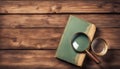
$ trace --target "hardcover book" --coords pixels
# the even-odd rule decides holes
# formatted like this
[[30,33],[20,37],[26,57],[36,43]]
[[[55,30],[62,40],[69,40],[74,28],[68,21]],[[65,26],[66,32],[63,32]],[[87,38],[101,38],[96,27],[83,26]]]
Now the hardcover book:
[[82,66],[83,63],[86,56],[86,53],[79,53],[74,50],[72,46],[71,41],[73,37],[73,35],[79,32],[85,33],[90,39],[90,41],[92,41],[95,33],[96,29],[95,25],[84,20],[78,18],[74,16],[70,15],[70,17],[69,18],[66,26],[60,41],[56,54],[56,57],[60,59],[73,64],[78,66]]

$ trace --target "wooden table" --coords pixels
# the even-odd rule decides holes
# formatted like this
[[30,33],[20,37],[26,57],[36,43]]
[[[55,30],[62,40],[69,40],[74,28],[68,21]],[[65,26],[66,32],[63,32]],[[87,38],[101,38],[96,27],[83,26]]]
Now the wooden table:
[[[39,0],[41,1],[35,0],[0,0],[0,69],[47,69],[45,68],[52,69],[103,69],[120,69],[120,13],[120,0],[54,0],[56,1],[50,0]],[[59,43],[61,37],[68,19],[69,15],[73,15],[77,17],[88,21],[96,25],[97,27],[97,31],[95,35],[95,37],[101,37],[105,39],[109,44],[109,49],[108,53],[104,56],[99,58],[102,62],[101,64],[97,64],[88,57],[85,60],[85,64],[84,62],[83,67],[78,67],[68,63],[62,61],[55,58],[55,53]]]

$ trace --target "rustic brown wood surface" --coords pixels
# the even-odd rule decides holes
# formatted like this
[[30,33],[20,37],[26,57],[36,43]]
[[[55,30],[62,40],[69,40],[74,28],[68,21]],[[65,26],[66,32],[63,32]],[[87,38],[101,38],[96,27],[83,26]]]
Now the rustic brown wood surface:
[[107,1],[103,0],[105,1],[97,0],[73,0],[75,1],[71,0],[64,0],[60,1],[58,0],[40,1],[33,1],[35,0],[31,1],[33,0],[29,1],[29,0],[24,1],[20,1],[14,0],[15,1],[8,0],[6,1],[1,1],[0,4],[1,7],[0,12],[3,13],[109,13],[114,12],[119,13],[120,11],[120,4],[119,0],[105,0]]
[[[120,0],[0,0],[0,69],[47,69],[97,69],[120,69],[120,17]],[[108,53],[104,56],[102,57],[98,57],[102,62],[101,64],[97,64],[92,61],[89,57],[86,57],[85,62],[82,67],[78,67],[74,65],[62,61],[55,58],[55,53],[62,35],[69,16],[69,15],[73,15],[79,18],[83,19],[96,25],[97,26],[97,30],[95,36],[96,37],[101,37],[105,39],[109,44],[109,49]]]
[[[44,69],[49,68],[47,69],[51,68],[50,69],[56,68],[54,69],[72,69],[76,68],[77,69],[81,69],[78,67],[65,62],[61,61],[57,59],[56,59],[54,55],[55,55],[56,50],[9,50],[3,51],[4,50],[0,51],[0,67],[3,69],[10,68],[21,69],[25,68],[24,69],[28,68],[31,69],[41,69],[42,67],[42,69],[46,68]],[[102,63],[98,65],[93,61],[90,60],[92,59],[86,58],[86,60],[84,64],[86,64],[82,67],[89,69],[102,69],[100,68],[108,69],[113,68],[111,69],[115,68],[117,69],[119,67],[120,55],[119,50],[109,50],[109,51],[106,56],[98,58],[102,61]]]
[[[55,49],[57,48],[61,37],[64,29],[62,28],[42,28],[38,29],[0,29],[1,34],[0,35],[0,49]],[[117,32],[120,32],[120,28],[100,28],[98,29],[97,30],[95,36],[96,37],[101,37],[105,39],[109,44],[109,46],[110,44],[109,49],[120,49],[120,40],[119,42],[120,36],[119,38],[120,33]]]
[[[1,15],[0,18],[0,28],[33,28],[48,27],[65,27],[66,24],[69,16],[69,14],[55,14],[51,15],[53,14],[43,15],[39,15],[35,14],[37,15]],[[94,24],[99,28],[100,27],[120,27],[120,15],[116,14],[108,14],[110,15],[106,14],[71,14],[77,17],[88,21]]]

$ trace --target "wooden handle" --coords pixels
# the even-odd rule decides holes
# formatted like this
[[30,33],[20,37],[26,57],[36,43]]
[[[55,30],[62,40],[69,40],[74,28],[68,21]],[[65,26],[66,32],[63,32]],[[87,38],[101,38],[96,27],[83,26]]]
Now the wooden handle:
[[88,55],[97,63],[101,63],[100,62],[94,55],[93,57],[93,53],[92,55],[88,50],[85,50]]

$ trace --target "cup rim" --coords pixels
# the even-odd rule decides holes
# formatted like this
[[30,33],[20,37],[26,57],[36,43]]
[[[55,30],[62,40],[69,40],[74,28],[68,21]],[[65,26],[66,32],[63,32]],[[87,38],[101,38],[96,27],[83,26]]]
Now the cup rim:
[[[108,43],[102,38],[98,38],[100,37],[96,38],[92,41],[91,45],[91,49],[93,53],[99,56],[102,56],[106,54],[108,50]],[[96,40],[98,40],[99,39],[103,41],[105,46],[103,50],[99,53],[95,52],[95,48],[94,50],[92,43]]]

